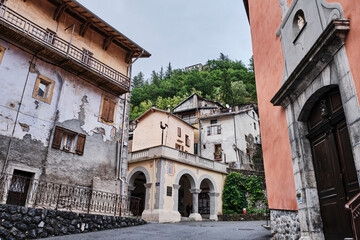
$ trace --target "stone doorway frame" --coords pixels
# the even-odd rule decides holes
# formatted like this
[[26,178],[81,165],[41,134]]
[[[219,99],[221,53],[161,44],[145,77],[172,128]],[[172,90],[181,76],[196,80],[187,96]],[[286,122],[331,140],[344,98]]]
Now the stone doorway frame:
[[128,175],[128,180],[129,178],[128,185],[128,196],[129,198],[131,196],[131,192],[135,190],[134,181],[135,183],[136,178],[139,173],[143,173],[145,175],[146,183],[144,184],[145,188],[144,210],[144,211],[149,209],[150,205],[149,201],[150,197],[150,189],[152,185],[152,184],[150,181],[150,176],[148,172],[144,167],[138,166],[139,167],[135,167]]

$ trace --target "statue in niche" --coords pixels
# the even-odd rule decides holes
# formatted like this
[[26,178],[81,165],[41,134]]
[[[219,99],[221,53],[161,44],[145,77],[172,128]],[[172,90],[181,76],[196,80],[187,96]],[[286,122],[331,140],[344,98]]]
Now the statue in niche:
[[303,30],[302,29],[304,26],[306,22],[305,21],[302,15],[299,13],[297,17],[297,24],[299,28],[299,30]]

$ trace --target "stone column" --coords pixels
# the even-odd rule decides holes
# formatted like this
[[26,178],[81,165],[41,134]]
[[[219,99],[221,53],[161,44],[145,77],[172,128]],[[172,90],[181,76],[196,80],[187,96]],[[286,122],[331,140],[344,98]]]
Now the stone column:
[[181,186],[182,185],[174,184],[173,183],[174,193],[174,204],[173,209],[174,211],[178,211],[178,199],[179,201],[178,197],[179,189]]
[[150,194],[151,190],[150,192],[152,185],[152,183],[148,183],[144,184],[144,185],[146,189],[145,194],[145,203],[144,210],[148,210],[149,208],[149,204]]
[[211,192],[209,193],[210,199],[210,214],[209,219],[217,221],[218,220],[217,211],[218,211],[217,208],[217,199],[220,194],[220,193],[215,192]]
[[202,219],[201,215],[198,212],[198,196],[201,191],[201,189],[190,189],[191,194],[192,192],[192,196],[193,202],[192,200],[193,210],[192,208],[193,212],[190,214],[189,218],[196,221],[201,221]]

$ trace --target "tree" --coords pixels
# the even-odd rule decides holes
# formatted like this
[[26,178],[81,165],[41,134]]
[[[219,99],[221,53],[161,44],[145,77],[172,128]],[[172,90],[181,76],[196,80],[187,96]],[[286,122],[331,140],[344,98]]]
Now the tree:
[[249,95],[247,91],[246,92],[246,87],[244,83],[241,81],[231,82],[232,98],[230,103],[228,103],[232,106],[234,106],[244,104],[247,102],[247,98]]
[[222,83],[221,87],[222,95],[222,101],[226,104],[231,104],[232,102],[232,98],[233,96],[231,88],[231,82],[228,71],[226,70],[225,69],[222,73]]
[[152,84],[153,84],[158,87],[160,84],[160,79],[158,74],[153,70],[151,76]]
[[140,72],[135,76],[133,77],[131,87],[132,89],[137,88],[139,88],[143,86],[144,84],[144,74],[141,72]]
[[170,61],[167,68],[167,69],[165,73],[165,78],[170,79],[172,74],[172,67]]

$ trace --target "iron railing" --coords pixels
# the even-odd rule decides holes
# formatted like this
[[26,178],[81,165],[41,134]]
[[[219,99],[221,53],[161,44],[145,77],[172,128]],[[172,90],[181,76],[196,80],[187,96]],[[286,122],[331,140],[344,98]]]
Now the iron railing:
[[88,187],[62,184],[44,181],[16,175],[3,175],[0,179],[0,202],[13,205],[25,205],[31,207],[50,209],[98,214],[112,215],[117,216],[140,216],[139,207],[141,199],[134,197],[128,197],[113,193],[95,190]]
[[34,39],[38,41],[57,52],[69,58],[85,67],[90,69],[99,74],[107,79],[120,85],[128,92],[130,88],[130,79],[126,76],[118,71],[105,64],[88,54],[88,52],[80,49],[72,45],[71,43],[64,40],[55,35],[56,34],[41,27],[22,16],[4,5],[0,5],[0,21],[1,21],[21,32],[29,37]]
[[354,237],[355,240],[359,240],[360,239],[359,234],[360,236],[360,193],[357,194],[357,195],[352,198],[349,202],[345,204],[345,208],[350,211],[351,216],[351,220]]

